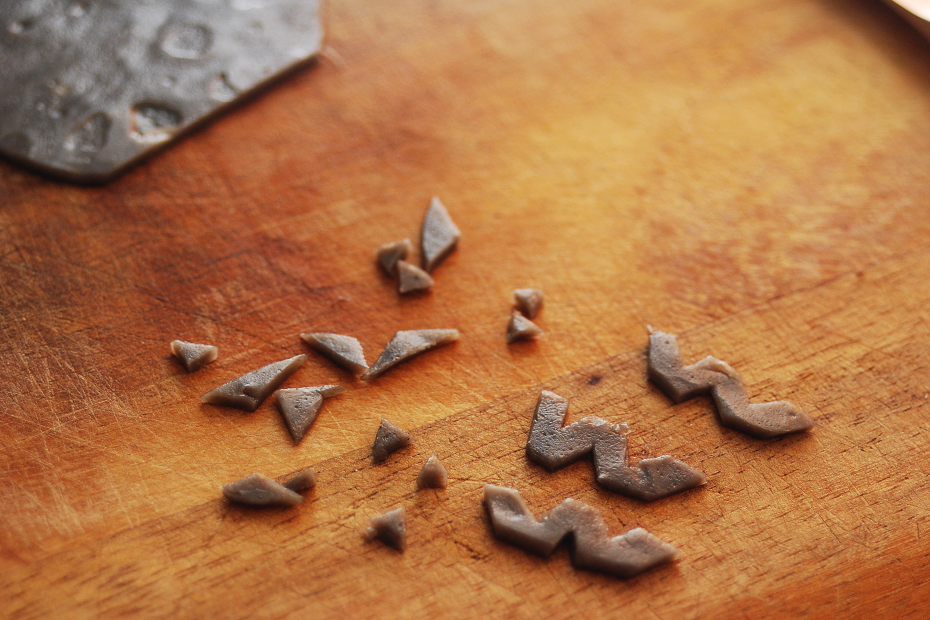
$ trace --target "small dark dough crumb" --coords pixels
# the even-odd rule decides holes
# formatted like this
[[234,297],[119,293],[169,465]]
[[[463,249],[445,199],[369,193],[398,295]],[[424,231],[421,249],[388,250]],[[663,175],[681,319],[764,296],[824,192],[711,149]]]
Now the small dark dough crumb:
[[372,449],[372,456],[375,463],[383,462],[392,453],[410,444],[410,435],[406,432],[386,419],[382,418]]
[[194,372],[216,359],[218,355],[218,348],[211,345],[193,343],[179,340],[175,340],[170,343],[172,354],[182,362],[188,372]]
[[401,507],[378,516],[371,519],[365,533],[367,538],[371,540],[377,539],[401,552],[406,549],[406,513],[404,508]]
[[522,340],[536,339],[544,334],[544,331],[517,311],[513,311],[512,315],[507,328],[507,342],[511,343]]
[[448,482],[448,475],[446,469],[443,464],[439,461],[435,455],[431,455],[422,468],[417,477],[417,485],[419,489],[430,488],[445,489]]

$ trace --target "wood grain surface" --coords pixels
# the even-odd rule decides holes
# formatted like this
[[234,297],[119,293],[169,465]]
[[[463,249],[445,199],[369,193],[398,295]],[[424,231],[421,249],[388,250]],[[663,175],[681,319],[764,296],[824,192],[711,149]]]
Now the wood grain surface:
[[[0,616],[13,618],[598,617],[684,618],[831,617],[925,617],[930,588],[930,184],[930,45],[878,0],[426,1],[345,0],[327,5],[327,56],[104,188],[65,186],[0,162],[0,313]],[[641,526],[682,549],[681,561],[626,581],[573,569],[564,548],[545,561],[495,539],[480,501],[485,482],[516,487],[538,515],[570,496],[600,508],[612,533]],[[572,398],[569,422],[590,414],[630,425],[632,458],[672,454],[707,473],[708,486],[646,505],[597,487],[589,460],[551,474],[526,460],[524,448],[535,397],[542,387]],[[707,397],[675,406],[645,379],[646,325],[678,334],[686,361],[714,354],[741,371],[753,401],[791,399],[816,418],[813,433],[776,440],[758,441],[721,427]],[[329,400],[304,442],[295,447],[270,399],[253,414],[200,404],[200,394],[253,368],[303,352],[310,358],[285,386],[344,384],[350,391]],[[438,194],[462,230],[461,247],[436,270],[434,291],[403,299],[373,261],[377,245],[417,234],[428,200]],[[306,347],[299,332],[328,331],[358,336],[371,362],[397,329],[457,328],[462,339],[363,384]],[[219,486],[255,471],[276,477],[313,465],[320,481],[301,507],[250,511],[220,500]],[[538,342],[504,344],[512,288],[540,287],[547,295]],[[400,504],[409,510],[409,547],[404,555],[361,538],[366,519]],[[369,449],[382,415],[413,433],[414,444],[375,467]],[[216,344],[220,359],[190,376],[168,353],[174,338]],[[433,452],[450,470],[448,490],[415,492],[415,474]]]

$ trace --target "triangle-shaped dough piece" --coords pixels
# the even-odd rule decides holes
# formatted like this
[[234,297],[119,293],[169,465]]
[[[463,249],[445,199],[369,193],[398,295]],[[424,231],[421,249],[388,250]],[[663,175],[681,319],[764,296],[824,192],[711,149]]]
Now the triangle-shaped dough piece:
[[338,365],[355,374],[364,373],[368,368],[361,345],[357,339],[353,337],[331,333],[304,333],[300,336],[312,347]]
[[406,545],[406,516],[405,509],[401,507],[373,518],[369,521],[369,525],[365,532],[369,540],[378,539],[401,552],[405,551]]
[[299,355],[292,358],[273,363],[248,373],[216,388],[201,397],[202,402],[209,404],[229,406],[252,412],[295,371],[301,366],[306,359],[306,355]]
[[403,239],[405,240],[384,244],[377,249],[377,258],[383,270],[390,276],[396,275],[398,261],[406,259],[413,250],[413,246],[409,239]]
[[308,468],[298,473],[283,483],[283,486],[294,492],[299,493],[311,488],[315,486],[317,481],[316,475],[314,470]]
[[399,277],[399,293],[404,294],[422,291],[430,289],[433,285],[434,281],[428,273],[416,266],[403,260],[397,262],[397,270]]
[[510,343],[520,340],[534,339],[544,334],[543,330],[536,325],[517,311],[514,311],[509,322],[507,329],[507,342]]
[[429,329],[425,330],[398,331],[373,365],[360,379],[370,381],[391,368],[420,354],[431,349],[457,340],[459,336],[458,330],[452,329]]
[[344,387],[336,385],[324,385],[326,386],[281,389],[275,392],[276,403],[295,444],[299,443],[316,419],[322,406],[324,398],[337,395],[347,391]]
[[212,345],[198,344],[179,340],[175,340],[170,343],[172,354],[183,363],[188,372],[194,372],[216,359],[218,355],[218,348]]
[[382,418],[373,446],[372,453],[374,463],[384,462],[391,453],[410,444],[410,435],[399,427],[384,418]]
[[517,289],[513,291],[514,301],[517,309],[529,319],[535,319],[542,307],[544,300],[544,296],[541,290],[535,289]]
[[258,473],[254,473],[247,477],[221,487],[223,495],[233,502],[258,506],[293,506],[304,502],[304,497],[272,479]]
[[433,197],[424,219],[421,232],[421,246],[423,262],[423,267],[427,272],[431,272],[456,246],[461,236],[460,231],[451,218],[447,210],[437,197]]
[[448,479],[447,471],[443,464],[439,461],[435,455],[431,455],[422,468],[417,478],[417,485],[419,489],[432,488],[443,489],[447,487]]

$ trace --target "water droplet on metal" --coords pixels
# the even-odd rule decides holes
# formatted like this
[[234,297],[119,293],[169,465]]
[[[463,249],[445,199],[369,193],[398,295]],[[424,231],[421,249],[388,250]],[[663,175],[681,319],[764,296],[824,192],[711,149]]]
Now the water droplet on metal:
[[164,105],[151,103],[140,103],[133,107],[131,111],[132,120],[131,135],[135,140],[143,142],[158,142],[168,139],[174,131],[182,122],[182,117],[180,113]]
[[76,154],[93,154],[101,150],[106,145],[112,121],[104,112],[98,112],[85,119],[66,139],[64,145],[65,149]]
[[163,29],[161,40],[161,49],[170,56],[183,59],[195,59],[200,58],[206,54],[212,43],[213,35],[208,27],[198,24],[193,24],[182,22],[169,22]]
[[228,77],[225,73],[221,73],[212,80],[209,89],[210,97],[217,101],[226,102],[230,101],[236,97],[238,93],[237,89],[230,84]]

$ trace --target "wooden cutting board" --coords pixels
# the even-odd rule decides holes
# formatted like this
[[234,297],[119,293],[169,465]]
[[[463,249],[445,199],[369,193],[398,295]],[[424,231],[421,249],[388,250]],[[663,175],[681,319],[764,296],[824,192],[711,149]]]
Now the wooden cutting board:
[[[922,617],[930,591],[930,217],[930,45],[878,0],[436,1],[347,0],[329,3],[327,57],[104,188],[74,188],[0,163],[0,438],[0,616],[16,618],[631,617],[643,618]],[[358,336],[371,361],[397,329],[457,328],[462,338],[364,385],[314,353],[287,385],[343,384],[350,391],[329,401],[308,437],[295,448],[271,401],[252,414],[200,404],[201,393],[260,365],[308,351],[299,332],[328,331]],[[546,561],[494,539],[480,500],[485,482],[516,487],[538,515],[570,496],[598,507],[616,535],[639,525],[681,548],[681,561],[625,581],[572,568],[565,548]],[[631,458],[672,454],[707,473],[707,486],[649,504],[608,493],[594,483],[590,461],[549,474],[523,455],[532,407],[541,387],[572,398],[569,422],[589,414],[630,425]],[[720,427],[711,400],[700,398],[675,406],[645,379],[646,325],[679,334],[686,361],[714,354],[741,371],[754,402],[790,398],[818,421],[810,434],[763,442]],[[415,235],[433,194],[443,199],[464,234],[459,249],[435,272],[436,288],[427,296],[401,299],[373,262],[376,245]],[[220,500],[219,486],[255,471],[278,477],[306,466],[314,466],[320,481],[303,506],[288,510],[244,511]],[[503,341],[512,288],[544,288],[543,340],[510,346]],[[409,549],[403,554],[362,539],[360,530],[371,516],[402,504],[409,510]],[[382,415],[412,432],[414,444],[374,466],[369,448]],[[174,338],[217,344],[221,358],[189,376],[168,353]],[[415,475],[430,453],[444,461],[452,478],[446,491],[415,492]]]

